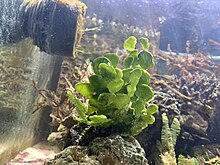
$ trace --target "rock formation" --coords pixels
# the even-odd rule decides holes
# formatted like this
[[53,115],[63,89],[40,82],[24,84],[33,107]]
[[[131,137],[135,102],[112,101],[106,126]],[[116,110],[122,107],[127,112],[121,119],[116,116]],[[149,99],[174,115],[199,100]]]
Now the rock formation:
[[50,160],[45,163],[45,165],[50,165],[57,164],[61,165],[68,164],[75,164],[80,163],[78,164],[93,165],[98,165],[107,164],[111,165],[118,164],[125,164],[132,165],[136,164],[141,165],[148,165],[147,160],[145,157],[145,153],[144,151],[139,144],[133,137],[125,138],[122,137],[118,135],[113,135],[105,138],[97,138],[90,142],[91,143],[87,146],[71,146],[62,151],[61,153],[55,156],[55,158]]

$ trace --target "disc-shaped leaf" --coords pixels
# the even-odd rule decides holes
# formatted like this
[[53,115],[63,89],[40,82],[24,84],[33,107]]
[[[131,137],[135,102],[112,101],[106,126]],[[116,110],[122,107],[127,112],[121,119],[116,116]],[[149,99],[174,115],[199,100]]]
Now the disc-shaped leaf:
[[123,80],[128,83],[130,82],[130,74],[133,69],[129,68],[130,69],[125,69],[121,72],[123,72]]
[[118,92],[122,87],[124,85],[124,81],[121,79],[115,79],[111,81],[110,81],[107,86],[107,87],[109,90],[109,92],[114,93]]
[[98,98],[98,102],[104,107],[110,106],[112,103],[115,97],[115,95],[111,93],[104,93],[100,94]]
[[134,59],[132,56],[127,56],[124,60],[124,68],[130,68],[132,66]]
[[89,77],[89,81],[92,86],[93,86],[95,94],[98,94],[99,96],[100,93],[107,92],[107,83],[101,76],[97,75],[93,75]]
[[130,103],[130,97],[128,95],[124,94],[116,94],[116,95],[113,99],[113,106],[118,109],[121,109]]
[[129,97],[133,97],[136,90],[136,86],[131,85],[127,85],[127,93]]
[[149,46],[150,46],[148,38],[140,38],[140,42],[143,50],[148,50]]
[[105,115],[93,115],[88,118],[92,121],[90,121],[88,123],[89,125],[94,126],[102,126],[104,123],[112,121],[110,120],[112,119],[108,119]]
[[116,74],[116,78],[119,79],[123,77],[123,73],[122,70],[121,70],[117,68],[115,68]]
[[129,38],[124,41],[124,48],[129,51],[133,51],[135,48],[137,41],[137,40],[134,36],[130,36]]
[[156,121],[155,120],[154,116],[150,115],[147,115],[146,118],[147,124],[152,124]]
[[104,115],[93,115],[89,117],[90,120],[96,122],[96,123],[106,121],[107,119],[108,118]]
[[155,104],[150,104],[147,108],[147,113],[150,115],[152,115],[158,112],[158,106]]
[[111,66],[107,64],[103,63],[99,64],[99,70],[100,74],[102,77],[103,78],[108,80],[112,80],[112,79],[116,78],[116,70]]
[[135,109],[135,114],[137,119],[140,117],[141,113],[145,106],[145,105],[144,101],[140,100],[135,101],[137,102],[133,102],[131,107]]
[[131,56],[135,58],[138,58],[138,50],[132,50],[134,51],[130,52],[129,56]]
[[150,79],[151,77],[149,73],[145,70],[142,70],[142,75],[139,81],[139,84],[144,84],[148,85],[150,83]]
[[152,90],[148,85],[142,84],[143,85],[139,85],[138,84],[137,89],[135,93],[135,95],[141,99],[143,99],[145,101],[149,101],[153,98],[154,94]]
[[144,69],[148,69],[154,67],[155,64],[154,61],[153,57],[151,53],[147,51],[141,51],[138,56],[139,59],[138,60],[139,65]]
[[137,135],[144,129],[148,126],[147,122],[144,118],[141,120],[136,121],[130,129],[130,131],[133,136]]
[[130,83],[132,86],[136,86],[138,84],[139,80],[142,75],[142,71],[138,68],[134,69],[134,70],[130,72]]
[[113,67],[117,67],[119,62],[120,58],[117,54],[107,54],[106,57],[107,58],[110,60],[113,66]]
[[103,63],[107,64],[111,63],[109,59],[105,57],[99,57],[95,59],[92,64],[93,70],[95,74],[99,74],[99,64]]
[[75,88],[77,92],[78,92],[87,98],[91,98],[92,97],[94,93],[94,89],[92,85],[88,83],[79,83],[75,85]]

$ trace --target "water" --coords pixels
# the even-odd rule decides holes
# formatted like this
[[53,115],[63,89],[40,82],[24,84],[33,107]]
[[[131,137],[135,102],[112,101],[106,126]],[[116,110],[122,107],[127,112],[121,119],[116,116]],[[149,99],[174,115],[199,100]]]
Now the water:
[[90,17],[96,15],[100,19],[107,21],[119,23],[128,25],[128,27],[133,26],[138,27],[141,29],[154,29],[154,31],[160,32],[160,40],[158,45],[160,45],[160,49],[167,50],[167,45],[170,44],[173,51],[181,53],[181,52],[185,52],[185,44],[188,39],[191,43],[191,52],[197,51],[198,49],[210,54],[214,55],[218,55],[220,49],[216,45],[207,41],[210,39],[219,40],[219,18],[220,13],[219,12],[220,6],[217,0],[213,0],[211,4],[209,0],[194,1],[186,0],[188,1],[177,0],[179,1],[169,0],[157,0],[153,1],[149,0],[124,0],[120,1],[110,0],[107,1],[99,0],[92,2],[88,0],[83,0],[89,7],[87,12]]
[[[37,102],[37,98],[38,94],[32,85],[32,81],[35,81],[40,88],[47,88],[47,86],[50,86],[50,81],[53,73],[55,57],[48,55],[45,53],[40,52],[38,48],[32,45],[32,41],[28,39],[13,45],[1,46],[0,51],[1,61],[1,65],[0,102],[0,112],[1,116],[0,129],[1,136],[0,141],[0,155],[5,152],[4,148],[2,145],[10,148],[15,153],[22,148],[32,144],[41,136],[36,132],[43,131],[39,130],[39,125],[41,113],[37,113],[33,114],[32,113],[36,107],[34,106]],[[8,155],[11,153],[7,151]]]
[[[11,42],[15,33],[20,32],[16,28],[19,23],[19,14],[21,1],[16,0],[1,0],[0,5],[0,76],[1,80],[0,85],[0,164],[6,162],[18,152],[26,147],[31,145],[39,141],[46,130],[40,128],[42,112],[39,112],[32,114],[36,107],[38,95],[37,91],[32,87],[32,81],[36,82],[38,87],[43,88],[53,88],[52,81],[54,70],[59,70],[59,65],[61,64],[62,60],[55,56],[51,56],[40,51],[37,47],[33,45],[33,41],[29,38],[26,39],[13,44]],[[55,65],[58,69],[53,69]],[[44,128],[48,128],[45,124]],[[56,63],[57,61],[61,62]]]
[[[78,48],[78,56],[92,58],[102,56],[108,53],[118,53],[123,59],[127,53],[123,48],[123,41],[132,35],[138,38],[148,37],[151,44],[150,51],[154,54],[157,61],[155,69],[149,70],[152,76],[152,83],[150,84],[155,92],[155,97],[152,102],[159,106],[159,111],[157,115],[155,124],[150,126],[136,137],[145,151],[149,164],[157,164],[162,158],[166,159],[166,154],[170,153],[178,155],[190,156],[196,158],[202,163],[219,157],[220,143],[220,95],[219,73],[220,43],[219,25],[220,21],[220,3],[216,0],[199,0],[119,0],[98,0],[94,1],[84,0],[88,7],[85,24],[86,31]],[[57,88],[53,83],[57,81],[62,60],[56,56],[51,56],[42,52],[32,44],[32,40],[28,38],[12,43],[20,31],[19,12],[21,1],[9,0],[1,0],[0,5],[0,50],[0,163],[8,161],[16,153],[24,148],[32,145],[42,137],[45,131],[42,127],[42,112],[32,113],[39,98],[37,93],[32,86],[32,80],[36,81],[39,88]],[[163,139],[167,132],[162,133],[162,116],[165,112],[168,118],[169,127],[173,121],[179,120],[181,132],[176,138],[177,142],[171,151],[166,150]],[[68,58],[65,62],[63,77],[69,68],[70,73],[66,74],[67,78],[71,78],[75,61]],[[44,119],[47,126],[50,120],[47,114]],[[56,72],[56,81],[52,81]],[[42,7],[38,5],[35,12]],[[173,160],[177,161],[174,155]],[[140,44],[136,47],[141,48]]]
[[20,8],[21,0],[1,0],[0,5],[0,12],[1,10],[0,17],[0,43],[6,43],[13,39],[13,35],[17,35],[14,33],[17,33],[19,28],[19,27],[16,26],[19,24],[19,12]]

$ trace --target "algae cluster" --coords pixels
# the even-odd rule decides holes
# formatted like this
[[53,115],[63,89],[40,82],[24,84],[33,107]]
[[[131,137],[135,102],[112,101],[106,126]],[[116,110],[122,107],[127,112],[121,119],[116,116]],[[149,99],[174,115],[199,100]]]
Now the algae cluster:
[[150,79],[150,74],[145,69],[153,68],[154,64],[153,57],[150,52],[147,51],[149,44],[147,39],[143,38],[140,41],[142,45],[142,49],[139,53],[135,48],[137,39],[133,36],[124,41],[124,47],[131,53],[124,59],[124,69],[120,69],[117,67],[120,60],[118,55],[114,54],[109,54],[104,57],[100,57],[95,59],[92,64],[93,70],[95,74],[89,77],[89,83],[84,83],[86,82],[76,84],[75,89],[89,100],[87,107],[78,99],[74,95],[74,89],[70,83],[67,90],[67,94],[70,100],[76,107],[79,117],[73,116],[75,120],[93,126],[98,126],[107,127],[112,126],[116,127],[124,134],[133,135],[137,135],[149,124],[153,124],[155,120],[152,115],[156,113],[158,108],[155,104],[148,104],[153,98],[153,90],[149,87]]

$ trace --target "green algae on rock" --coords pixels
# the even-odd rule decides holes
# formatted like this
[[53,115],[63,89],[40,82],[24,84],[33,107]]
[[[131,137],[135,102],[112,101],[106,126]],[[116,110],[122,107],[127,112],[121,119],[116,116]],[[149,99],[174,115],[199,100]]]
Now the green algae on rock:
[[[131,52],[124,60],[124,69],[117,68],[120,59],[118,55],[114,54],[108,55],[104,57],[98,57],[92,62],[93,70],[95,74],[89,77],[89,83],[82,82],[75,85],[75,90],[88,99],[87,105],[81,102],[73,93],[74,89],[70,83],[67,90],[67,94],[70,100],[75,106],[79,116],[73,115],[73,118],[77,121],[93,126],[109,127],[111,126],[119,128],[119,133],[127,136],[130,135],[137,135],[150,124],[153,124],[155,120],[152,115],[157,113],[158,105],[150,104],[149,103],[153,98],[154,94],[149,85],[150,79],[150,74],[145,69],[153,68],[154,64],[153,56],[146,50],[149,44],[147,39],[142,39],[142,46],[144,50],[139,51],[135,50],[138,54],[134,56],[134,50],[137,42],[135,37],[131,36],[123,43],[126,49]],[[126,62],[131,59],[131,62]]]

